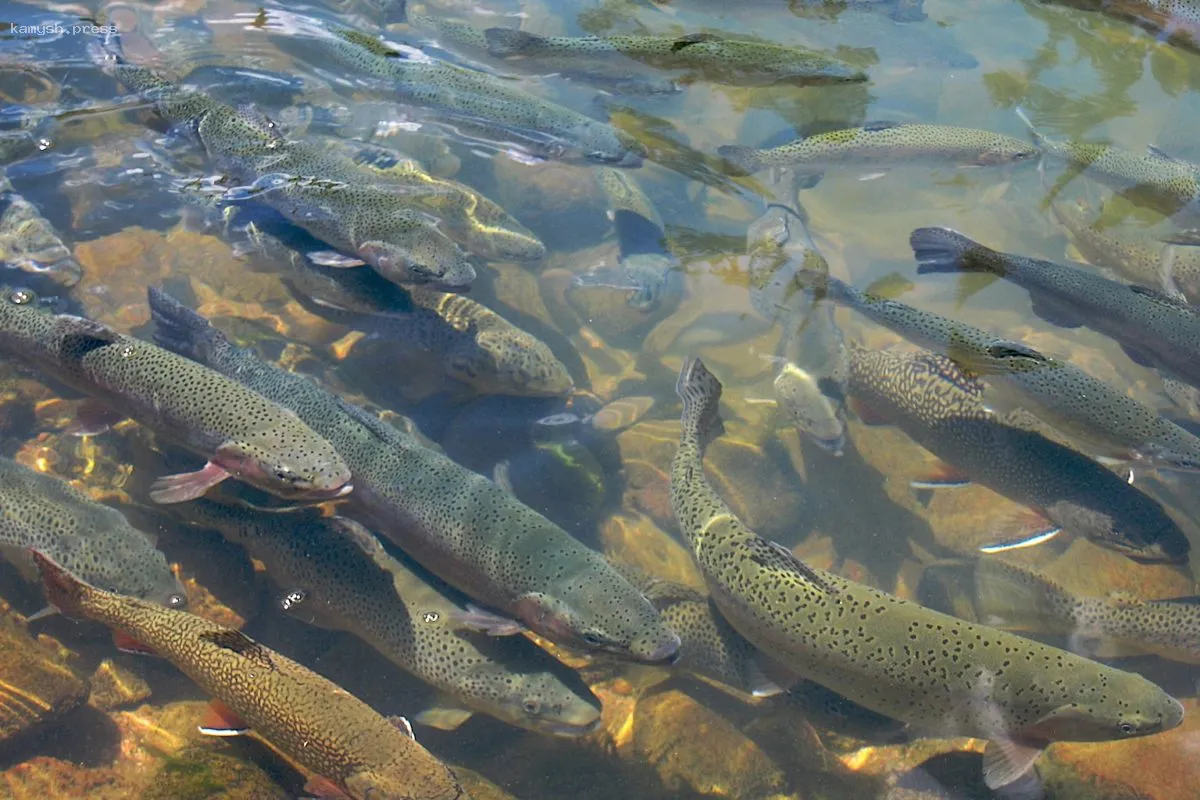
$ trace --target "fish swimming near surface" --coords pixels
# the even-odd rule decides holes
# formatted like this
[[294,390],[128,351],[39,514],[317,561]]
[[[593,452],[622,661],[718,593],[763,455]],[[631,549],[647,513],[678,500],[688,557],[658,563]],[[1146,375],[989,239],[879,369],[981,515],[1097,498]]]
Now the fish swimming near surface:
[[[463,601],[449,588],[387,553],[377,539],[360,524],[342,517],[324,517],[311,510],[276,515],[202,500],[180,507],[180,514],[188,521],[216,528],[226,539],[245,548],[248,554],[263,562],[285,600],[281,604],[289,614],[322,627],[347,631],[364,640],[396,665],[439,690],[445,699],[413,719],[440,728],[455,728],[476,711],[520,727],[546,734],[577,736],[593,731],[599,722],[599,703],[579,677],[523,636],[497,637],[465,632],[453,623]],[[288,603],[288,597],[301,597],[300,602]]]
[[[6,269],[15,269],[32,277],[46,277],[62,290],[78,284],[83,275],[83,269],[48,220],[28,201],[14,190],[8,178],[0,172],[0,260]],[[10,276],[9,280],[15,280],[18,276]]]
[[697,358],[688,358],[681,371],[677,391],[683,402],[680,444],[671,468],[672,506],[714,602],[727,621],[750,642],[813,681],[870,710],[912,725],[914,732],[987,739],[983,769],[985,784],[994,789],[1013,783],[1030,769],[1044,748],[1056,741],[1115,741],[1176,728],[1183,721],[1183,705],[1148,680],[1000,630],[959,620],[803,563],[786,548],[766,540],[744,525],[707,482],[702,461],[706,443],[722,429],[718,406],[722,385]]
[[1200,598],[1187,597],[1158,600],[1143,600],[1119,594],[1103,597],[1081,596],[1072,593],[1054,581],[1031,570],[993,558],[981,558],[975,567],[975,606],[981,620],[988,624],[1019,632],[1054,634],[1068,637],[1069,649],[1092,658],[1114,658],[1151,653],[1170,660],[1200,664]]
[[513,619],[501,619],[482,611],[462,621],[500,634],[520,631],[514,620],[554,642],[582,649],[607,651],[632,660],[656,662],[672,659],[679,646],[679,637],[667,628],[652,605],[604,559],[488,479],[423,446],[411,436],[331,394],[307,378],[262,361],[248,351],[239,349],[202,317],[158,289],[150,289],[150,303],[159,342],[289,407],[330,439],[355,473],[354,512],[366,518],[375,530],[392,540],[424,567],[462,592]]
[[1051,323],[1064,327],[1086,326],[1115,339],[1134,361],[1163,371],[1193,385],[1200,386],[1200,309],[1156,290],[1137,285],[1128,285],[1103,277],[1085,265],[1047,261],[993,250],[955,231],[944,228],[920,228],[913,231],[910,240],[921,274],[940,272],[984,272],[1004,278],[1030,291],[1034,313]]
[[1031,161],[1040,153],[1039,148],[1017,138],[984,130],[940,125],[887,122],[874,122],[861,127],[831,131],[800,139],[777,147],[762,149],[725,144],[716,150],[739,174],[751,174],[771,168],[787,168],[802,173],[820,174],[826,170],[847,167],[864,167],[884,169],[907,164],[927,164],[935,166],[994,166]]
[[1152,409],[1071,364],[1049,357],[1022,343],[1000,339],[986,331],[856,288],[826,274],[810,274],[805,278],[837,302],[847,306],[917,344],[947,356],[962,367],[985,380],[988,406],[999,412],[1022,407],[1057,429],[1089,455],[1138,468],[1161,468],[1191,471],[1200,469],[1200,439]]
[[494,56],[509,59],[552,57],[600,61],[638,61],[662,70],[687,69],[683,82],[700,80],[731,85],[758,86],[786,82],[797,86],[864,82],[868,80],[866,73],[829,55],[812,50],[747,39],[737,39],[711,33],[696,33],[678,36],[639,35],[589,36],[544,36],[510,28],[491,28],[485,31],[488,52]]
[[173,503],[193,499],[230,476],[282,497],[296,499],[326,499],[343,496],[351,491],[350,470],[333,446],[289,410],[216,371],[150,343],[126,336],[101,323],[68,314],[50,314],[38,307],[34,293],[13,288],[0,293],[0,352],[31,369],[90,395],[97,402],[86,409],[77,431],[92,434],[121,418],[130,417],[168,439],[207,459],[206,465],[198,471],[159,478],[150,494],[157,503]]
[[1155,35],[1160,41],[1164,40],[1192,50],[1200,50],[1200,6],[1193,0],[1052,0],[1058,4],[1102,13],[1116,19],[1132,23]]
[[51,602],[67,616],[90,619],[120,631],[171,662],[218,702],[214,707],[218,717],[207,721],[201,732],[225,736],[254,732],[317,776],[310,789],[328,795],[333,787],[356,800],[383,798],[421,800],[465,800],[468,796],[451,770],[417,743],[403,723],[389,721],[361,700],[325,678],[236,631],[188,613],[107,592],[84,583],[40,552],[33,552]]
[[1178,526],[1156,501],[1089,457],[1009,418],[988,411],[981,381],[944,356],[926,351],[871,350],[852,343],[849,348],[848,392],[852,404],[871,422],[893,424],[942,461],[944,466],[918,484],[922,488],[958,487],[974,481],[1036,512],[1037,518],[1024,521],[1023,536],[1007,532],[985,548],[989,552],[1036,544],[1061,531],[1080,536],[1142,562],[1185,562],[1191,545]]
[[37,577],[28,553],[32,547],[41,550],[92,584],[117,593],[139,598],[171,608],[184,608],[187,604],[186,592],[163,555],[146,534],[132,527],[118,510],[91,500],[68,483],[46,474],[36,472],[8,459],[0,458],[0,552],[31,578]]

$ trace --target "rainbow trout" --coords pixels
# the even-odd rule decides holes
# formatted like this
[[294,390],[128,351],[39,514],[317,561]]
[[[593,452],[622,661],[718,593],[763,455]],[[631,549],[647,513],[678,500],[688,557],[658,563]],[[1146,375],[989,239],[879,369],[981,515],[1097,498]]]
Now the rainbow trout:
[[679,36],[640,35],[591,36],[543,36],[515,29],[491,28],[484,31],[489,55],[507,59],[572,58],[581,61],[637,61],[662,70],[687,70],[684,82],[703,81],[739,86],[761,86],[782,83],[804,86],[864,82],[869,79],[865,73],[829,55],[812,50],[760,41],[730,38],[712,33],[698,33]]
[[0,259],[6,268],[19,270],[32,276],[45,276],[62,289],[72,287],[82,279],[83,270],[50,223],[32,204],[14,190],[7,177],[0,173]]
[[1076,596],[1054,581],[1026,568],[991,558],[983,558],[977,562],[975,570],[975,606],[980,618],[989,624],[1015,631],[1067,636],[1071,650],[1092,658],[1115,658],[1144,654],[1153,654],[1171,660],[1200,665],[1200,600],[1194,597],[1146,601],[1117,593],[1108,597]]
[[499,637],[464,633],[452,624],[461,602],[455,593],[388,554],[374,536],[355,521],[339,517],[327,518],[307,510],[289,514],[271,514],[202,500],[179,509],[187,520],[218,529],[229,541],[244,547],[249,555],[263,562],[284,597],[281,607],[294,616],[325,628],[348,631],[372,646],[397,666],[439,690],[453,704],[424,711],[414,720],[442,728],[455,728],[476,711],[539,733],[576,736],[590,732],[599,724],[600,704],[577,675],[523,636]]
[[98,322],[67,314],[51,314],[37,307],[35,295],[25,290],[5,290],[0,305],[0,351],[31,369],[90,395],[104,405],[102,414],[110,419],[130,417],[171,441],[209,460],[200,471],[159,478],[150,494],[156,503],[174,503],[194,499],[230,475],[283,498],[324,499],[343,496],[351,491],[350,471],[333,446],[287,409],[215,371],[152,344],[122,334]]
[[[158,341],[291,408],[331,440],[355,472],[354,510],[421,564],[449,584],[555,642],[588,650],[608,651],[633,660],[655,662],[671,659],[679,647],[679,637],[669,630],[646,599],[602,558],[488,479],[423,446],[411,436],[350,405],[308,379],[261,361],[248,351],[237,348],[205,319],[155,288],[149,292]],[[482,612],[464,622],[501,633],[518,631],[518,627]]]
[[725,144],[716,150],[739,174],[751,174],[771,168],[787,168],[803,174],[821,174],[825,169],[847,166],[862,166],[885,169],[906,164],[928,164],[934,166],[993,166],[1033,160],[1040,152],[1038,147],[1010,136],[983,130],[941,125],[875,122],[862,127],[832,131],[800,139],[774,148],[762,149]]
[[236,631],[182,611],[166,609],[138,599],[119,596],[85,584],[43,554],[33,552],[52,603],[68,616],[89,619],[123,632],[171,662],[234,715],[217,736],[254,731],[274,747],[356,800],[463,800],[468,797],[453,773],[398,725],[381,716],[368,705],[325,678]]
[[367,264],[394,283],[430,283],[453,289],[470,285],[476,274],[462,250],[414,200],[426,190],[401,182],[389,182],[329,146],[286,139],[274,123],[248,109],[238,109],[216,100],[211,95],[179,85],[153,70],[125,62],[115,34],[97,48],[102,67],[116,79],[154,105],[157,114],[173,126],[186,127],[200,143],[215,166],[243,184],[228,190],[222,199],[228,202],[260,202],[272,207],[333,249],[309,254],[317,263],[346,268]]
[[632,168],[641,166],[646,152],[637,141],[615,128],[566,107],[542,99],[495,76],[430,58],[417,50],[399,50],[372,35],[275,9],[259,15],[255,24],[286,36],[285,43],[297,47],[299,57],[327,68],[333,64],[363,76],[394,94],[399,101],[422,109],[460,134],[474,135],[485,142],[510,145],[539,158]]
[[827,296],[919,345],[943,354],[967,370],[984,378],[989,395],[988,404],[998,412],[1005,405],[1025,408],[1075,441],[1087,453],[1124,464],[1191,471],[1200,469],[1200,439],[1160,415],[1156,411],[1070,364],[1047,356],[1026,345],[1000,339],[986,331],[852,287],[831,276],[816,274],[804,278],[827,292]]
[[1194,50],[1200,49],[1200,5],[1194,0],[1053,0],[1058,4],[1102,13],[1113,18],[1132,23],[1158,36],[1159,40],[1166,40],[1178,45]]
[[1003,631],[962,621],[807,565],[782,546],[763,539],[744,525],[720,498],[704,476],[703,453],[707,441],[721,429],[718,405],[722,386],[697,358],[686,359],[677,386],[683,405],[680,445],[671,467],[672,507],[717,607],[734,628],[760,650],[798,670],[805,677],[872,711],[912,725],[916,732],[987,739],[983,780],[993,789],[1010,784],[1026,773],[1045,747],[1056,741],[1112,741],[1153,734],[1179,726],[1183,717],[1182,704],[1145,679]]
[[37,548],[94,585],[121,594],[139,598],[171,608],[184,608],[187,604],[186,592],[164,557],[146,534],[132,527],[123,515],[115,509],[93,501],[66,482],[34,471],[6,458],[0,458],[0,552],[31,578],[37,577],[28,553],[31,548]]
[[982,272],[997,275],[1025,288],[1032,296],[1034,313],[1053,324],[1068,327],[1086,326],[1115,339],[1130,358],[1143,365],[1157,368],[1195,386],[1200,386],[1200,312],[1194,306],[1155,290],[1136,285],[1128,285],[1102,277],[1085,265],[1053,262],[995,251],[957,232],[943,228],[921,228],[913,231],[910,240],[921,273],[954,272]]
[[[946,357],[925,351],[872,350],[850,345],[848,390],[854,401],[880,419],[893,424],[951,468],[949,474],[940,476],[937,482],[957,486],[971,480],[1037,512],[1046,521],[1035,534],[1012,545],[1041,540],[1058,530],[1084,537],[1141,562],[1186,562],[1190,548],[1187,538],[1157,502],[1097,462],[1011,420],[987,411],[982,383]],[[988,551],[1004,548],[999,542]]]

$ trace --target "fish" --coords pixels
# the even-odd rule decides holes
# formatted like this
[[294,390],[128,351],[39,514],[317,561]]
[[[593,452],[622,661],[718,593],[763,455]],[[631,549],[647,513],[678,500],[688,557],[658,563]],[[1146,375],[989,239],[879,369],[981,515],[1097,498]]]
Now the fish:
[[452,771],[413,739],[411,733],[327,679],[241,633],[180,610],[171,610],[139,599],[121,596],[90,586],[38,551],[33,553],[52,603],[69,617],[89,619],[119,630],[169,661],[220,703],[215,709],[222,721],[211,720],[201,731],[210,735],[238,735],[251,730],[289,757],[355,800],[379,798],[411,798],[415,800],[465,800],[467,794]]
[[807,302],[804,294],[805,284],[796,277],[802,271],[814,273],[828,272],[828,264],[812,240],[806,228],[803,212],[778,204],[772,204],[747,228],[747,247],[751,305],[760,316],[772,322],[794,312],[799,303]]
[[78,283],[83,275],[83,269],[49,221],[27,200],[15,191],[7,176],[0,174],[0,259],[6,268],[28,274],[30,278],[47,277],[59,290],[68,289]]
[[130,417],[169,440],[208,460],[199,471],[158,478],[149,494],[156,503],[175,503],[193,499],[230,476],[283,498],[311,500],[345,497],[352,489],[350,469],[332,445],[289,410],[209,368],[150,343],[120,333],[103,324],[73,315],[48,313],[39,307],[35,293],[20,289],[0,290],[0,352],[39,374],[48,376],[91,396],[96,402],[79,422],[79,433],[96,433],[114,420]]
[[469,286],[477,274],[461,248],[439,226],[438,221],[411,201],[425,190],[400,182],[390,182],[322,143],[287,139],[274,122],[250,109],[233,108],[203,92],[179,85],[154,70],[125,61],[117,34],[110,34],[96,48],[96,57],[108,74],[153,104],[158,115],[173,126],[187,128],[200,143],[214,165],[242,184],[229,188],[221,198],[226,203],[259,202],[270,206],[332,248],[309,254],[317,263],[345,268],[368,265],[389,280],[403,284],[432,284],[455,290]]
[[[349,404],[306,377],[283,370],[234,345],[208,321],[155,287],[148,294],[158,343],[203,364],[288,407],[329,438],[354,471],[356,485],[350,512],[399,546],[416,561],[450,585],[556,643],[589,651],[605,651],[635,661],[660,662],[672,659],[680,643],[646,599],[603,558],[488,479],[423,446],[410,435]],[[485,628],[491,625],[484,614],[467,621]],[[511,622],[495,622],[494,629],[513,631]]]
[[719,406],[722,385],[698,358],[689,357],[681,369],[677,391],[683,403],[680,443],[671,467],[672,506],[682,532],[716,606],[728,622],[753,645],[817,683],[874,712],[909,724],[918,733],[987,739],[983,763],[983,779],[990,789],[1009,785],[1028,772],[1046,746],[1056,741],[1117,741],[1173,729],[1183,721],[1183,705],[1147,679],[1000,630],[959,620],[804,563],[787,549],[752,532],[723,501],[705,477],[702,458],[707,441],[722,430]]
[[771,168],[789,168],[798,172],[818,174],[829,168],[852,166],[886,168],[906,164],[929,164],[935,166],[996,166],[1031,161],[1041,153],[1038,147],[1014,137],[985,130],[941,125],[902,123],[882,121],[867,124],[862,127],[837,130],[802,138],[777,147],[762,149],[733,145],[721,145],[716,153],[727,162],[736,174],[751,174]]
[[1195,51],[1200,49],[1200,7],[1192,0],[1055,0],[1059,4],[1091,11],[1101,12],[1113,18],[1132,23],[1155,35],[1160,41],[1164,40]]
[[747,39],[738,39],[712,33],[695,33],[677,36],[645,35],[583,36],[544,36],[510,28],[489,28],[484,33],[489,54],[504,59],[554,57],[570,57],[582,60],[623,62],[630,59],[663,70],[680,69],[689,70],[684,82],[703,81],[739,86],[760,86],[782,83],[803,86],[867,82],[867,73],[829,55],[814,50]]
[[1116,270],[1128,280],[1149,288],[1156,288],[1172,296],[1181,298],[1191,303],[1200,302],[1200,248],[1172,246],[1151,235],[1130,231],[1117,232],[1107,229],[1101,229],[1089,224],[1080,205],[1051,202],[1051,210],[1055,218],[1066,230],[1070,241],[1084,258],[1096,265]]
[[486,142],[514,147],[538,158],[584,164],[634,168],[642,165],[647,151],[636,140],[612,126],[558,104],[540,98],[490,74],[434,59],[418,51],[399,50],[372,35],[345,26],[317,22],[292,13],[274,9],[257,17],[264,20],[258,27],[284,35],[284,44],[297,50],[300,59],[326,67],[334,64],[369,79],[403,103],[420,108],[462,135],[474,135]]
[[860,291],[831,276],[817,273],[806,278],[825,290],[830,299],[847,306],[917,344],[948,356],[951,360],[985,380],[989,406],[1000,413],[1020,406],[1059,430],[1085,453],[1123,465],[1192,471],[1200,467],[1200,439],[1162,416],[1156,411],[1067,362],[1057,360],[1021,343],[1000,339],[986,331],[868,292]]
[[893,349],[876,350],[850,344],[847,392],[851,405],[865,412],[866,419],[893,424],[940,460],[943,464],[923,486],[960,486],[973,481],[1037,513],[1038,518],[1025,524],[1030,538],[1060,531],[1085,538],[1141,562],[1184,563],[1191,545],[1178,526],[1156,501],[1103,465],[1009,416],[988,412],[983,383],[945,356],[927,351],[904,352]]
[[67,482],[32,470],[0,456],[0,552],[26,575],[37,577],[28,553],[32,547],[43,551],[92,584],[120,594],[139,598],[170,608],[185,608],[189,602],[183,586],[149,536],[133,527],[117,509],[93,501]]
[[1066,636],[1071,650],[1091,658],[1113,658],[1149,654],[1184,663],[1200,664],[1200,600],[1194,597],[1143,600],[1117,593],[1106,597],[1078,596],[1052,580],[1030,569],[993,558],[978,560],[974,571],[976,612],[989,624],[1019,632],[1042,633]]
[[1153,367],[1193,385],[1200,386],[1200,311],[1190,304],[1150,288],[1113,281],[1082,264],[1054,262],[995,251],[955,231],[944,228],[918,228],[909,236],[920,274],[944,272],[985,272],[1002,277],[1026,289],[1032,296],[1034,313],[1051,323],[1063,327],[1085,326],[1113,338],[1136,363]]
[[416,568],[387,553],[376,537],[356,521],[341,517],[324,517],[312,510],[280,515],[202,500],[180,507],[179,514],[189,522],[217,529],[224,537],[263,563],[285,598],[300,591],[304,599],[285,610],[292,615],[326,628],[347,631],[362,639],[396,665],[435,688],[449,701],[416,716],[414,721],[439,727],[456,727],[477,711],[528,730],[551,735],[582,736],[598,727],[601,705],[578,676],[524,637],[491,637],[481,634],[465,634],[452,623],[464,603],[460,595]]

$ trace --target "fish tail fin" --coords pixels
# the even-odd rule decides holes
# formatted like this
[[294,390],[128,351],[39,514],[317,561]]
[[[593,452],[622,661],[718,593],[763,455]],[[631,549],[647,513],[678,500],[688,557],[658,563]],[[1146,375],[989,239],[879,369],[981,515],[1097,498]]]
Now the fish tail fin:
[[928,227],[914,229],[910,235],[910,244],[918,264],[918,274],[964,272],[992,272],[993,263],[991,259],[981,259],[969,258],[970,254],[988,251],[982,245],[960,233],[949,228]]
[[504,57],[522,54],[533,45],[542,41],[542,37],[529,32],[516,29],[496,27],[487,29],[484,33],[487,43],[487,49],[489,54],[496,57]]
[[49,557],[36,549],[31,549],[30,553],[40,572],[47,596],[48,601],[63,614],[69,617],[80,618],[87,616],[84,609],[91,595],[99,590],[83,582]]
[[677,383],[676,391],[683,404],[682,423],[683,435],[696,440],[702,445],[723,433],[724,428],[719,411],[719,403],[722,392],[721,383],[705,366],[699,358],[692,357],[685,360]]
[[211,365],[219,351],[230,346],[229,340],[206,319],[194,310],[188,308],[163,290],[156,287],[150,287],[148,291],[148,301],[155,327],[154,340],[160,346],[203,364]]
[[[975,572],[975,596],[977,613],[981,622],[1004,628],[1029,631],[1044,630],[1057,620],[1056,609],[1069,608],[1072,598],[1066,591],[1051,581],[1032,571],[992,558],[984,557],[978,561]],[[1069,625],[1071,620],[1059,621]]]
[[717,154],[730,165],[732,173],[738,175],[749,175],[762,170],[766,167],[759,149],[740,145],[723,145],[717,148]]

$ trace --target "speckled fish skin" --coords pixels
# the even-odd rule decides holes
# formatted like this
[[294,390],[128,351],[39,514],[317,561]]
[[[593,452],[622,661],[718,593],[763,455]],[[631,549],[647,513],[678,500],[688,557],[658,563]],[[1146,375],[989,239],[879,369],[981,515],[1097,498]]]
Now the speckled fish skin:
[[983,130],[940,125],[876,122],[860,128],[843,129],[815,135],[773,148],[761,149],[731,145],[720,146],[717,152],[741,172],[752,173],[774,167],[789,168],[805,172],[818,172],[840,166],[890,166],[915,163],[948,166],[993,166],[1033,160],[1040,152],[1038,147],[1014,137]]
[[1107,468],[1072,449],[990,413],[985,407],[983,386],[947,357],[924,351],[871,350],[852,344],[849,350],[849,394],[971,480],[1040,513],[1067,532],[1084,537],[1143,562],[1186,562],[1191,544],[1158,503]]
[[1033,311],[1052,323],[1072,328],[1081,324],[1115,339],[1135,361],[1160,369],[1200,387],[1200,311],[1185,301],[1174,299],[1158,291],[1109,280],[1084,265],[1046,261],[993,250],[957,232],[942,228],[921,228],[911,233],[911,242],[919,264],[917,272],[986,272],[1002,277],[1026,289],[1033,299]]
[[1059,4],[1103,13],[1114,18],[1133,23],[1144,29],[1161,36],[1171,42],[1194,50],[1200,47],[1200,6],[1193,0],[1053,0]]
[[21,568],[32,567],[28,552],[31,547],[41,550],[91,583],[104,589],[173,608],[184,608],[188,603],[184,588],[169,566],[163,553],[156,548],[147,535],[132,527],[123,515],[115,509],[93,501],[64,481],[36,472],[8,459],[0,458],[0,550]]
[[64,289],[76,285],[83,276],[83,269],[48,220],[30,203],[14,190],[8,178],[0,172],[0,259],[6,268],[30,273],[31,277],[45,276]]
[[1200,663],[1200,604],[1195,597],[1149,601],[1120,596],[1105,598],[1076,595],[1052,580],[1024,567],[991,558],[983,558],[977,563],[975,573],[975,606],[984,621],[999,627],[1020,632],[1047,633],[1069,636],[1070,648],[1087,656],[1109,658],[1150,653],[1167,659],[1194,664]]
[[991,387],[1061,431],[1090,454],[1163,468],[1193,470],[1200,468],[1200,439],[1131,397],[1069,363],[1050,358],[1025,345],[1000,339],[981,329],[854,288],[831,276],[813,274],[809,279],[816,285],[824,286],[830,298],[853,309],[920,346],[945,354],[963,367],[984,377]]
[[436,221],[411,202],[419,192],[414,187],[382,182],[378,175],[320,144],[288,140],[268,119],[220,102],[205,93],[177,85],[152,69],[124,62],[117,41],[109,39],[100,55],[102,66],[120,82],[151,102],[162,119],[192,131],[216,166],[246,184],[227,193],[230,201],[252,200],[268,204],[330,247],[358,258],[390,280],[399,283],[433,284],[452,289],[470,285],[476,272],[456,243],[438,228]]
[[296,39],[305,48],[301,57],[320,60],[323,66],[332,62],[360,74],[385,81],[401,101],[425,109],[461,127],[477,129],[493,141],[513,143],[540,157],[579,163],[635,168],[642,164],[646,150],[631,137],[606,124],[512,86],[495,76],[432,59],[411,57],[398,52],[371,35],[335,24],[314,29],[312,21],[274,10],[271,15],[275,29],[291,33],[303,31]]
[[34,554],[53,604],[68,616],[86,618],[120,630],[171,662],[205,691],[223,703],[269,743],[306,768],[331,781],[354,800],[464,800],[468,796],[451,771],[410,736],[353,695],[323,677],[240,633],[186,612],[165,609],[141,600],[108,593],[83,583],[41,554]]
[[587,650],[604,650],[635,661],[660,662],[674,657],[680,641],[664,624],[651,604],[603,559],[491,481],[420,445],[414,438],[343,401],[306,378],[278,368],[233,345],[206,320],[158,290],[151,290],[150,305],[157,326],[156,337],[163,345],[196,360],[289,407],[333,442],[355,473],[354,511],[372,521],[374,529],[391,539],[421,565],[461,591],[518,620],[549,640]]
[[352,520],[306,512],[278,515],[201,500],[179,508],[187,520],[215,528],[266,566],[275,583],[285,591],[300,590],[304,597],[291,612],[302,619],[313,614],[316,624],[350,632],[372,646],[392,662],[472,710],[542,734],[576,736],[591,732],[599,721],[599,702],[577,675],[523,636],[496,637],[459,631],[452,622],[452,613],[461,608],[461,600],[445,586],[420,574],[387,553],[371,533]]
[[1200,302],[1200,249],[1193,247],[1177,247],[1166,244],[1157,238],[1131,231],[1115,232],[1094,227],[1090,224],[1083,208],[1078,205],[1055,202],[1050,206],[1055,219],[1066,229],[1069,239],[1083,257],[1097,266],[1112,268],[1130,281],[1180,297],[1191,303]]
[[[913,725],[918,731],[989,739],[983,774],[991,789],[1008,784],[1024,773],[1045,746],[1054,741],[1111,741],[1174,729],[1183,720],[1182,704],[1145,679],[1006,632],[965,622],[804,564],[786,549],[762,539],[739,520],[706,480],[702,461],[705,442],[720,430],[719,401],[722,385],[697,359],[687,359],[681,372],[678,391],[684,405],[680,443],[671,471],[673,509],[717,607],[735,629],[763,652],[801,671],[802,675],[873,711]],[[1016,752],[1007,766],[1004,751]]]
[[350,470],[331,444],[300,420],[295,413],[211,369],[152,344],[119,333],[99,323],[74,316],[50,314],[37,307],[32,292],[0,288],[0,352],[97,399],[222,468],[235,477],[281,497],[311,499],[341,496],[350,490]]
[[813,85],[864,82],[868,79],[866,74],[846,63],[820,52],[759,41],[731,39],[715,34],[694,34],[682,36],[543,36],[515,29],[492,28],[485,31],[489,54],[503,58],[572,56],[581,59],[633,59],[661,69],[688,69],[692,78],[731,85],[756,86],[785,82],[801,85]]

